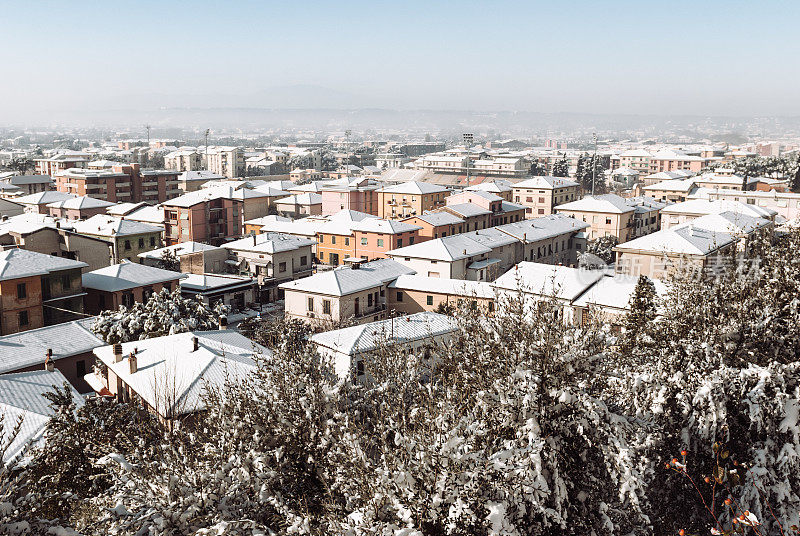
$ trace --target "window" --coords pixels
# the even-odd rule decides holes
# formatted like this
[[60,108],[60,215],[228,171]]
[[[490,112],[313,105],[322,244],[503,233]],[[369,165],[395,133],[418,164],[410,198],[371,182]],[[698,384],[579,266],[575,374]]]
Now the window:
[[370,294],[368,294],[368,307],[372,307],[373,303],[373,296],[370,292]]
[[415,238],[416,237],[412,236],[410,237],[409,238],[409,245],[413,245],[415,242]]
[[368,243],[368,241],[366,237],[362,237],[361,240],[361,245],[367,245]]
[[403,247],[403,241],[402,239],[398,239],[397,242],[397,248],[399,248]]
[[383,247],[384,245],[384,239],[377,239],[377,246],[379,247]]
[[81,379],[86,375],[86,361],[84,360],[80,360],[76,362],[76,373],[78,378]]
[[426,298],[426,302],[428,306],[432,306],[433,304],[433,296],[429,295]]
[[17,284],[17,298],[20,299],[24,299],[28,296],[27,295],[26,283],[19,283],[21,284]]
[[344,242],[345,246],[349,246],[349,237],[345,237]]
[[286,262],[282,262],[280,263],[279,264],[279,272],[286,272],[287,268],[287,264]]
[[320,234],[318,238],[319,238],[319,243],[324,243],[324,235]]
[[400,291],[399,290],[396,294],[396,299],[398,302],[402,302],[403,300],[403,293]]
[[307,310],[309,311],[313,311],[314,309],[314,301],[313,297],[309,297],[307,300]]
[[331,244],[336,244],[336,236],[332,236],[331,239]]
[[124,248],[126,251],[131,249],[131,244],[130,240],[125,240],[124,247]]
[[606,218],[606,224],[609,225],[612,223],[611,220],[611,218]]
[[122,295],[122,304],[126,307],[131,307],[134,303],[134,296],[132,292],[127,292]]
[[145,242],[143,237],[138,239],[138,248],[142,249],[143,247],[144,249]]
[[155,245],[155,237],[151,236],[149,240],[149,243],[151,247],[154,247]]
[[363,360],[361,360],[356,363],[356,372],[357,376],[363,376],[365,373],[364,365]]
[[20,327],[27,326],[29,323],[28,311],[20,311],[18,314],[18,322]]
[[71,279],[69,275],[62,275],[61,278],[61,284],[63,289],[70,289],[71,287]]
[[307,264],[307,256],[301,256],[300,259],[300,265],[302,266],[306,266]]

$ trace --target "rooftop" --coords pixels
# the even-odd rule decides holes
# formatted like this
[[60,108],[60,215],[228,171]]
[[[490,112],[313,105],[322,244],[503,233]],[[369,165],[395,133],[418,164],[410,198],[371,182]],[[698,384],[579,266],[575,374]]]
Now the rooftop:
[[548,189],[578,186],[578,183],[567,178],[550,176],[538,176],[515,183],[512,187],[514,189],[518,189],[522,188],[527,189]]
[[530,262],[521,262],[512,269],[495,280],[493,284],[495,288],[514,292],[519,291],[571,301],[578,297],[596,282],[604,276],[605,272],[601,270],[590,270]]
[[439,193],[448,191],[447,188],[437,185],[425,182],[411,181],[385,187],[379,190],[379,192],[412,195],[418,195]]
[[89,196],[80,196],[53,202],[46,205],[49,208],[54,208],[80,210],[86,209],[99,208],[113,207],[115,203],[99,199],[93,198]]
[[457,296],[484,298],[495,298],[495,293],[491,283],[480,281],[472,281],[453,279],[445,279],[430,277],[419,275],[401,275],[393,282],[389,284],[389,288],[403,290],[423,292],[427,292]]
[[187,276],[181,273],[126,261],[120,264],[114,265],[83,274],[82,279],[84,288],[110,292],[121,291],[148,285],[181,279]]
[[73,223],[74,230],[79,233],[98,236],[109,237],[133,235],[152,233],[159,233],[163,231],[163,227],[128,219],[117,218],[109,215],[102,215],[98,214],[83,221],[77,221]]
[[268,253],[272,254],[280,252],[293,250],[302,247],[316,245],[316,240],[304,238],[300,238],[292,235],[280,233],[268,232],[250,236],[224,244],[224,249]]
[[0,252],[0,281],[2,281],[47,274],[51,272],[70,269],[77,269],[88,267],[87,263],[16,248]]

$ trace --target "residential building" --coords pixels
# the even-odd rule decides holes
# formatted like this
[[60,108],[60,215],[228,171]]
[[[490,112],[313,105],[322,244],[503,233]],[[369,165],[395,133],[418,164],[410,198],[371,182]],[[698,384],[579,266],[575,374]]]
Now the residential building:
[[491,211],[473,203],[453,203],[441,208],[440,210],[447,212],[463,220],[464,220],[464,231],[483,229],[491,227],[491,221],[492,213]]
[[19,189],[19,195],[28,195],[48,191],[52,189],[54,185],[53,179],[48,175],[14,175],[3,180],[2,182]]
[[539,176],[516,183],[512,186],[513,194],[513,202],[526,206],[526,217],[533,218],[553,214],[556,206],[575,200],[578,196],[579,183],[565,178],[548,176]]
[[243,200],[228,198],[226,193],[217,189],[209,189],[189,193],[163,203],[165,222],[165,234],[167,245],[172,245],[188,241],[207,242],[213,245],[219,245],[226,241],[241,236],[243,225]]
[[164,156],[164,164],[166,169],[183,173],[198,171],[203,168],[203,155],[193,148],[183,149],[169,153]]
[[15,198],[14,202],[24,207],[25,212],[44,214],[51,214],[48,206],[52,203],[63,201],[77,197],[76,195],[51,190]]
[[101,239],[112,246],[112,256],[109,265],[119,264],[123,259],[133,262],[139,262],[138,254],[162,247],[162,239],[163,227],[105,215],[96,215],[86,220],[76,221],[72,224],[74,232],[84,235]]
[[188,276],[181,273],[126,261],[121,263],[82,274],[82,284],[86,292],[85,307],[88,313],[95,315],[106,310],[117,310],[120,306],[131,307],[136,303],[146,303],[151,296],[165,289],[171,292],[178,288],[178,281]]
[[588,196],[556,207],[556,212],[589,223],[590,227],[587,231],[589,240],[594,240],[601,237],[612,236],[616,237],[619,242],[624,242],[634,238],[636,208],[627,204],[626,199],[614,194],[606,194],[595,196]]
[[[593,318],[610,324],[613,332],[618,333],[622,331],[625,319],[630,311],[631,298],[634,294],[639,278],[638,276],[617,274],[603,276],[585,292],[572,302],[573,312],[573,319],[577,325],[587,325]],[[661,280],[651,279],[658,297],[666,296],[666,286]]]
[[761,178],[757,177],[748,177],[746,181],[746,188],[743,187],[745,181],[744,177],[732,174],[731,175],[718,173],[705,173],[694,177],[695,185],[699,188],[737,190],[755,190]]
[[282,291],[277,287],[280,283],[309,275],[312,269],[313,257],[312,247],[317,241],[279,233],[262,233],[224,244],[224,248],[229,251],[229,258],[227,262],[235,273],[241,275],[255,276],[258,282],[259,302],[270,302],[282,298]]
[[200,190],[204,183],[216,180],[224,179],[225,177],[207,170],[191,169],[193,170],[183,170],[178,177],[178,186],[184,193],[188,193]]
[[114,203],[86,196],[80,196],[54,202],[45,206],[49,209],[50,215],[55,218],[61,218],[69,220],[83,220],[99,214],[106,214],[109,208],[115,206]]
[[438,350],[448,343],[459,329],[456,319],[445,315],[429,312],[423,312],[415,314],[319,333],[311,337],[311,341],[320,354],[332,360],[335,371],[340,378],[352,377],[358,382],[369,381],[370,354],[383,347],[399,346],[408,352],[417,352],[434,357]]
[[317,326],[333,326],[343,321],[368,322],[386,318],[386,295],[387,285],[401,275],[415,273],[411,269],[388,258],[366,263],[354,262],[349,266],[317,273],[308,277],[281,284],[285,299],[285,313],[288,318],[300,319]]
[[0,334],[4,335],[73,320],[83,314],[83,294],[81,286],[81,269],[87,267],[86,263],[20,249],[11,249],[0,252]]
[[[362,220],[376,217],[367,213],[344,209],[326,218],[327,222],[323,225],[315,227],[316,250],[315,250],[317,261],[336,266],[343,263],[347,259],[355,257],[356,247],[357,245],[353,228]],[[301,224],[302,219],[296,223]]]
[[635,276],[644,275],[653,279],[663,279],[676,272],[687,270],[703,272],[722,265],[724,259],[735,249],[737,238],[727,233],[711,231],[697,227],[690,223],[686,226],[665,229],[616,246],[614,250],[617,256],[616,267],[618,273]]
[[35,159],[37,173],[41,175],[46,175],[52,177],[59,173],[71,168],[85,168],[88,162],[89,154],[72,151],[65,151],[60,154],[45,158]]
[[181,272],[189,274],[202,274],[211,273],[220,274],[225,272],[227,267],[228,251],[224,248],[197,242],[184,242],[138,254],[139,262],[148,266],[161,267],[164,256],[168,252],[175,256],[179,262]]
[[6,218],[20,215],[25,212],[25,206],[19,203],[4,198],[0,198],[0,218]]
[[[398,221],[375,218],[365,218],[352,226],[354,237],[354,249],[352,257],[367,260],[386,258],[389,251],[409,245],[413,245],[417,240],[420,227],[415,225]],[[330,258],[328,264],[334,264]],[[321,253],[318,245],[318,255]],[[324,260],[320,256],[320,261]]]
[[465,220],[450,212],[442,210],[435,212],[426,212],[420,215],[412,216],[402,220],[405,223],[420,227],[418,234],[420,241],[429,240],[465,232]]
[[217,146],[219,147],[211,147],[207,149],[207,162],[206,168],[212,172],[228,178],[244,177],[245,167],[244,151],[240,148],[234,147]]
[[207,388],[221,388],[226,381],[241,381],[256,369],[254,358],[258,355],[270,357],[270,351],[232,330],[188,332],[96,348],[93,352],[101,364],[84,377],[98,394],[115,397],[124,402],[134,401],[145,406],[164,423],[181,420],[206,409],[204,394]]
[[508,181],[498,179],[496,180],[484,181],[480,183],[469,186],[464,191],[484,192],[493,194],[498,196],[509,202],[513,202],[513,184]]
[[[61,387],[67,380],[63,374],[52,367],[52,360],[45,367],[45,360],[41,359],[40,366],[41,370],[0,375],[0,413],[4,418],[3,424],[0,428],[0,434],[4,439],[4,447],[3,456],[0,460],[0,466],[19,460],[30,446],[43,446],[47,429],[51,419],[57,410],[51,406],[49,401],[44,395],[53,391],[53,386]],[[77,410],[84,405],[84,400],[76,390],[70,386],[69,390]],[[7,435],[19,420],[22,421],[19,430],[14,436]]]
[[306,193],[302,194],[297,194],[277,199],[274,204],[277,214],[285,217],[298,218],[303,216],[316,215],[322,214],[322,195],[315,193]]
[[80,393],[89,393],[91,389],[82,378],[91,368],[95,360],[92,350],[107,344],[92,331],[92,325],[97,321],[94,316],[43,327],[0,337],[0,378],[7,374],[42,370],[48,358],[76,390]]
[[185,297],[199,299],[204,303],[212,308],[220,304],[228,306],[231,312],[241,311],[246,307],[255,303],[257,282],[251,277],[247,277],[223,274],[190,274],[180,281],[181,294]]
[[407,182],[392,186],[388,186],[378,190],[378,216],[385,219],[400,219],[424,213],[424,212],[443,207],[448,193],[447,189],[441,186],[422,182]]
[[725,212],[731,212],[742,215],[774,221],[777,215],[777,211],[773,209],[745,203],[739,201],[721,200],[692,199],[687,201],[670,205],[661,210],[661,229],[667,229],[687,223],[700,217],[711,214],[719,214]]
[[352,210],[369,214],[378,215],[378,195],[377,191],[380,187],[376,182],[362,177],[356,178],[347,178],[345,183],[340,185],[338,181],[324,185],[320,192],[322,202],[321,213],[325,215],[334,214],[342,210]]
[[485,281],[472,281],[452,279],[445,279],[415,275],[402,275],[388,285],[388,310],[403,314],[412,314],[425,311],[435,312],[444,306],[458,307],[460,303],[464,302],[487,313],[493,313],[495,305],[495,291],[491,284]]
[[70,229],[61,227],[59,222],[53,218],[37,214],[25,214],[0,222],[0,247],[4,250],[12,248],[18,248],[37,253],[79,261],[86,263],[85,271],[93,270],[110,265],[112,254],[111,245],[100,239],[76,233]]
[[800,193],[779,192],[773,191],[768,192],[754,191],[743,192],[738,190],[719,189],[707,192],[706,196],[708,200],[713,201],[721,200],[745,203],[751,206],[756,206],[762,208],[775,210],[777,214],[788,220],[794,220],[800,218]]
[[672,203],[682,202],[686,201],[697,188],[696,181],[693,177],[686,179],[678,179],[666,180],[646,186],[641,188],[642,194],[653,198],[658,201]]
[[166,170],[142,170],[139,164],[118,164],[109,168],[91,169],[81,169],[73,168],[60,172],[54,176],[57,191],[82,196],[86,195],[112,202],[147,202],[153,204],[160,203],[178,196],[181,192],[178,183],[179,172]]

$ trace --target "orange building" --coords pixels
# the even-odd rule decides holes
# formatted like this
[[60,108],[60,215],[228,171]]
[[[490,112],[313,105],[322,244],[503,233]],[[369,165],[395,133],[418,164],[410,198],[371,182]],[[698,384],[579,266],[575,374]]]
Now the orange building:
[[387,219],[400,219],[411,216],[423,214],[424,212],[444,206],[448,190],[441,186],[429,183],[413,181],[383,188],[378,191],[378,216]]

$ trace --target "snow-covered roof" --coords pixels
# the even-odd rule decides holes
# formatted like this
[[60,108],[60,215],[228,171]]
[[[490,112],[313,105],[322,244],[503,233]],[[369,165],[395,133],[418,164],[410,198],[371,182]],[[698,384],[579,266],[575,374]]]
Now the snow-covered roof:
[[685,179],[671,179],[648,185],[643,187],[642,190],[649,191],[664,191],[681,192],[685,193],[691,191],[695,186],[696,180],[693,178],[687,178]]
[[163,208],[159,205],[157,206],[145,206],[135,210],[124,216],[124,219],[154,224],[163,224],[165,220]]
[[483,298],[494,298],[495,294],[493,287],[490,283],[483,281],[472,281],[453,279],[445,279],[430,277],[419,275],[401,275],[393,282],[388,285],[392,289],[435,293],[456,296]]
[[[617,274],[612,276],[608,275],[601,278],[583,294],[574,301],[573,305],[581,307],[596,306],[603,308],[609,308],[626,312],[629,308],[630,299],[633,294],[639,278],[635,276]],[[655,286],[657,295],[662,296],[666,294],[667,286],[659,279],[649,279]]]
[[537,176],[513,184],[512,189],[549,189],[578,186],[578,183],[567,178],[550,176]]
[[666,229],[620,244],[614,248],[615,251],[632,252],[646,252],[672,254],[706,255],[737,240],[728,233],[716,232],[696,227],[690,223],[683,227]]
[[493,212],[473,203],[460,203],[456,204],[449,204],[444,207],[447,210],[451,210],[464,218],[481,216],[490,214]]
[[76,195],[52,190],[50,191],[40,192],[19,197],[14,199],[14,202],[27,205],[46,205],[54,202],[61,201],[77,197]]
[[[94,354],[125,383],[163,417],[170,417],[199,411],[205,408],[203,396],[206,386],[219,387],[227,380],[241,381],[255,369],[254,357],[256,353],[268,357],[272,353],[234,330],[189,332],[135,341],[122,344],[123,359],[116,363],[112,345],[94,349]],[[129,354],[136,351],[137,371],[130,373]],[[169,382],[169,389],[175,395],[164,396],[164,382]],[[198,349],[194,350],[194,336],[198,341]]]
[[113,237],[151,233],[159,233],[164,230],[162,227],[127,219],[118,218],[108,215],[103,215],[99,214],[82,221],[76,221],[73,225],[75,232],[83,234],[107,237]]
[[710,214],[699,217],[681,225],[676,226],[675,228],[683,227],[692,225],[696,227],[715,232],[726,233],[737,236],[747,235],[757,230],[769,227],[774,223],[771,220],[731,211],[721,212],[723,213]]
[[107,214],[114,216],[125,216],[133,212],[145,207],[150,206],[144,202],[127,202],[125,203],[112,204],[106,211]]
[[497,193],[508,192],[512,190],[512,182],[501,180],[495,180],[491,181],[487,181],[465,188],[466,191],[479,191]]
[[240,276],[215,274],[186,274],[186,277],[179,282],[181,290],[192,290],[201,292],[213,290],[220,290],[232,287],[245,287],[254,285],[254,281],[252,278]]
[[7,178],[5,181],[12,185],[19,186],[19,185],[40,184],[51,184],[53,181],[51,177],[47,175],[15,175]]
[[561,214],[555,214],[497,226],[496,228],[509,235],[514,237],[519,240],[529,243],[550,238],[574,231],[579,231],[590,227],[590,224],[578,220]]
[[690,200],[670,205],[666,207],[662,210],[662,214],[673,215],[697,215],[718,214],[724,212],[733,212],[750,216],[771,219],[777,215],[777,211],[767,207],[761,207],[753,204],[749,204],[736,201],[727,200],[690,199]]
[[0,252],[0,281],[3,281],[46,274],[55,271],[88,267],[87,263],[62,257],[58,257],[22,249],[15,248]]
[[32,212],[25,213],[10,217],[6,220],[0,221],[0,234],[11,233],[16,233],[24,235],[38,231],[44,228],[55,228],[59,219],[45,214]]
[[[60,371],[37,370],[12,374],[0,375],[0,415],[5,416],[0,428],[0,437],[6,437],[22,417],[22,424],[18,434],[10,444],[0,464],[15,460],[22,454],[27,446],[43,440],[46,427],[54,411],[49,405],[49,401],[43,395],[57,387],[61,388],[67,381]],[[70,384],[69,388],[77,409],[84,405],[84,400]],[[44,364],[44,356],[39,360]]]
[[354,224],[350,227],[355,231],[388,234],[398,234],[423,229],[420,226],[402,222],[402,221],[373,218],[366,218]]
[[320,333],[311,337],[311,341],[317,345],[332,351],[352,356],[377,349],[382,344],[407,344],[455,332],[458,328],[456,319],[448,316],[430,312],[422,312],[406,316]]
[[203,251],[222,250],[223,248],[193,241],[188,241],[149,251],[138,254],[138,258],[161,259],[165,251],[171,251],[178,257],[189,254]]
[[463,235],[458,234],[427,241],[389,251],[387,254],[393,257],[404,257],[446,261],[453,261],[473,256],[492,252],[491,248],[487,247],[476,241]]
[[90,330],[96,320],[95,316],[74,321],[62,323],[3,336],[0,336],[0,374],[15,371],[44,363],[45,357],[48,349],[53,351],[53,359],[56,360],[87,352],[107,344]]
[[389,193],[411,195],[419,195],[439,193],[449,191],[445,187],[438,185],[425,182],[415,181],[411,181],[385,187],[379,190],[380,192]]
[[71,209],[80,210],[96,208],[114,207],[115,203],[99,199],[93,198],[89,196],[81,196],[57,201],[47,204],[47,208]]
[[288,251],[316,244],[316,240],[298,237],[288,234],[268,232],[250,236],[222,245],[225,249],[273,254],[284,251]]
[[127,261],[123,261],[123,263],[106,267],[83,274],[82,279],[84,288],[108,292],[122,291],[138,287],[182,279],[187,276],[181,273]]
[[603,194],[605,195],[587,196],[580,199],[557,206],[555,210],[562,211],[595,212],[610,214],[620,214],[633,212],[634,208],[628,205],[625,199],[615,194]]
[[494,281],[493,286],[498,289],[515,292],[519,291],[543,296],[554,297],[568,301],[572,301],[584,292],[597,281],[603,277],[606,272],[599,270],[590,270],[524,261],[520,263]]
[[413,274],[417,272],[391,259],[381,259],[351,267],[343,267],[315,274],[311,276],[284,283],[279,286],[285,290],[304,292],[334,296],[342,296],[378,287],[404,274]]
[[277,199],[274,203],[279,204],[283,204],[300,205],[304,206],[320,204],[322,203],[322,195],[315,193],[303,193]]
[[447,211],[440,211],[438,212],[425,212],[421,215],[414,216],[411,218],[417,218],[432,226],[453,225],[462,224],[465,220]]

